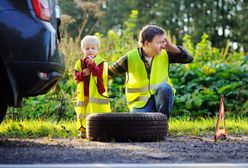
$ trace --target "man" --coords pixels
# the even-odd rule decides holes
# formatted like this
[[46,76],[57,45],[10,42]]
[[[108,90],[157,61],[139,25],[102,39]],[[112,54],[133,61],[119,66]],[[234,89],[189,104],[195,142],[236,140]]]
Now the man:
[[140,47],[133,50],[129,52],[118,60],[114,64],[109,67],[109,78],[122,75],[122,74],[126,73],[126,97],[129,108],[131,112],[160,112],[164,114],[169,118],[169,116],[174,100],[175,90],[173,86],[169,77],[169,63],[181,63],[183,64],[192,62],[193,58],[187,51],[180,47],[173,45],[165,36],[165,32],[162,28],[155,25],[145,25],[141,30],[139,36],[139,43]]

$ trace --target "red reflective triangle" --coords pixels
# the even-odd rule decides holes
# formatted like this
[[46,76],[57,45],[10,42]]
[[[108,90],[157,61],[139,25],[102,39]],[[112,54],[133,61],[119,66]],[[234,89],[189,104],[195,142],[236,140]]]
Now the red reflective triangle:
[[[224,116],[224,95],[221,96],[221,97],[219,109],[217,122],[216,124],[215,137],[214,135],[215,143],[216,141],[217,143],[218,139],[224,140],[227,139],[227,132]],[[220,129],[220,124],[222,120],[223,124],[223,129]]]

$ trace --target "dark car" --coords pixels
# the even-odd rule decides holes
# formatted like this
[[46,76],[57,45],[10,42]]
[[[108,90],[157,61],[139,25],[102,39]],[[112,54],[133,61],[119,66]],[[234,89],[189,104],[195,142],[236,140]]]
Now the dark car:
[[60,10],[57,4],[56,0],[0,0],[0,124],[6,113],[8,106],[21,107],[23,97],[35,96],[48,92],[58,81],[63,75],[65,68],[63,58],[58,49],[59,41],[59,33],[58,28],[60,21]]

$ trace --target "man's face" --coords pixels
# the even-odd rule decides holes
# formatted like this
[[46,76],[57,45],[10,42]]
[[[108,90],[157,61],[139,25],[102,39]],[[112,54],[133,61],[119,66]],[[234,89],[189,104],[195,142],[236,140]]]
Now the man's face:
[[164,35],[155,35],[151,42],[147,42],[148,48],[149,46],[150,54],[154,56],[156,55],[159,55],[161,52],[163,48],[164,42]]

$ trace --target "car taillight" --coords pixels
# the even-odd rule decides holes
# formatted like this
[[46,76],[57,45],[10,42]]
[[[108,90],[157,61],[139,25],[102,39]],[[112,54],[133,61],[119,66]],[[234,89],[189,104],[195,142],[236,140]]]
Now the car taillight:
[[38,17],[43,20],[48,21],[50,20],[52,12],[50,5],[49,0],[32,0],[32,4],[35,12]]

